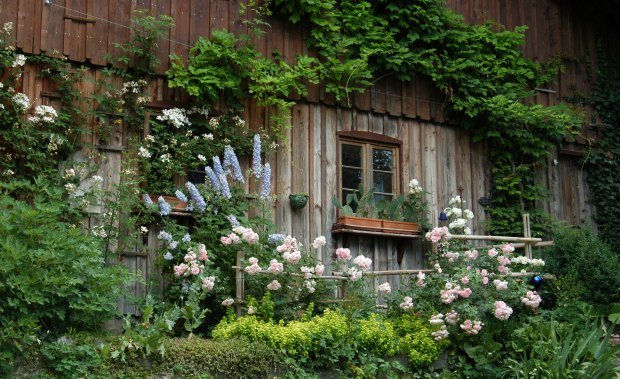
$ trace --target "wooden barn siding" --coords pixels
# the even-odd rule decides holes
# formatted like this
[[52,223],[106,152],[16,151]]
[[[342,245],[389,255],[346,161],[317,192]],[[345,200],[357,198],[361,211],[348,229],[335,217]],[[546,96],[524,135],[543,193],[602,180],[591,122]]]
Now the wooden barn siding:
[[[465,198],[480,220],[485,216],[476,199],[489,195],[488,164],[483,146],[471,143],[466,133],[454,127],[442,125],[442,95],[433,89],[429,80],[418,80],[410,85],[384,81],[366,93],[354,95],[352,107],[345,102],[338,103],[320,88],[313,86],[308,97],[295,106],[291,115],[294,127],[288,134],[292,149],[280,149],[268,157],[274,171],[273,191],[280,195],[274,206],[274,216],[282,231],[301,235],[306,243],[319,234],[328,235],[336,214],[330,200],[338,185],[336,132],[342,130],[367,130],[403,139],[403,183],[416,176],[428,192],[433,219],[461,184],[465,189]],[[190,45],[200,36],[209,36],[212,28],[227,27],[237,32],[247,30],[237,12],[240,1],[158,0],[134,2],[115,0],[54,0],[51,5],[44,5],[42,1],[0,0],[0,24],[12,20],[17,47],[26,53],[46,52],[51,55],[65,55],[74,61],[102,65],[104,53],[115,54],[114,42],[126,41],[132,9],[139,7],[150,9],[157,14],[171,14],[178,24],[160,44],[159,56],[165,64],[169,52],[186,56]],[[541,60],[560,53],[577,59],[571,62],[583,65],[583,54],[592,52],[593,32],[554,2],[533,0],[528,2],[450,1],[450,5],[473,23],[494,17],[510,28],[530,22],[525,52],[529,57]],[[540,177],[553,192],[551,200],[542,205],[555,216],[575,224],[588,220],[592,210],[585,204],[587,192],[581,169],[572,157],[556,155],[558,166],[550,164]],[[266,54],[278,50],[288,59],[305,50],[300,31],[273,21],[273,30],[262,39],[255,40],[258,49]],[[540,94],[536,100],[544,104],[555,104],[561,97],[588,90],[582,70],[569,67],[552,88],[556,94]],[[358,248],[374,259],[379,268],[395,267],[394,240],[376,241],[360,237]],[[23,78],[23,91],[38,104],[51,102],[40,93],[46,85],[30,65]],[[102,174],[106,186],[114,185],[121,162],[120,150],[104,150]],[[249,103],[245,114],[249,125],[265,125],[269,110]],[[178,92],[169,90],[162,79],[156,79],[152,86],[155,100],[172,101],[180,99]],[[292,211],[288,205],[288,193],[302,191],[311,193],[309,205],[301,211]],[[407,267],[421,267],[421,256],[406,253],[402,264]],[[119,131],[117,144],[122,148],[124,131]],[[323,248],[322,257],[327,259],[331,252]],[[91,141],[96,144],[97,136],[93,133]],[[84,90],[93,92],[86,82]],[[482,232],[477,224],[473,232]],[[91,75],[100,76],[96,69]],[[533,12],[534,7],[544,12]]]

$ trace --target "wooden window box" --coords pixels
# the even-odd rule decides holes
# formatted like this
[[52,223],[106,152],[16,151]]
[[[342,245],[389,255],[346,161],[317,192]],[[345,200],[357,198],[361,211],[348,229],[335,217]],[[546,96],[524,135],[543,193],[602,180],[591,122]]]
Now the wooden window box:
[[341,216],[337,218],[337,223],[332,226],[332,233],[345,233],[349,232],[355,234],[365,234],[381,236],[381,235],[398,237],[409,236],[416,237],[421,234],[419,223],[376,219],[347,216]]

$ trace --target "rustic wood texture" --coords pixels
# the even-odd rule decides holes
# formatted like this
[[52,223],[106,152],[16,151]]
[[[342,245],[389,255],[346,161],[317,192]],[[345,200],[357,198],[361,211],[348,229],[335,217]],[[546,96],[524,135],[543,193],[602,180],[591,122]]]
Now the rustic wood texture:
[[[285,132],[290,145],[283,145],[266,157],[273,170],[272,194],[278,194],[272,212],[280,232],[296,234],[306,246],[318,235],[325,235],[329,243],[318,253],[330,270],[334,247],[347,245],[354,250],[354,255],[363,254],[373,259],[376,270],[423,268],[425,244],[419,240],[400,242],[395,238],[375,238],[367,236],[331,236],[330,230],[337,213],[330,200],[339,187],[337,132],[342,131],[361,131],[377,133],[401,140],[402,164],[400,168],[403,190],[410,179],[417,178],[427,192],[432,223],[461,185],[468,206],[477,216],[472,228],[474,234],[483,234],[484,209],[477,200],[490,196],[490,180],[487,150],[483,143],[473,143],[466,132],[455,126],[446,124],[442,114],[444,99],[428,78],[417,77],[412,83],[404,84],[382,79],[374,88],[352,96],[350,104],[339,104],[320,86],[315,87],[306,99],[301,99],[291,112],[292,129]],[[42,1],[0,0],[0,22],[13,22],[15,43],[21,52],[65,56],[76,62],[90,63],[88,75],[101,79],[98,68],[105,63],[104,54],[119,55],[115,44],[128,42],[132,9],[145,8],[156,14],[171,14],[177,24],[159,43],[158,56],[164,64],[158,72],[165,73],[169,53],[186,59],[191,45],[200,37],[208,37],[213,29],[229,27],[239,34],[248,30],[237,10],[248,0],[143,0],[138,2],[125,0],[55,0],[46,6]],[[542,104],[556,104],[562,98],[579,92],[587,96],[590,89],[585,75],[584,56],[594,52],[594,30],[559,3],[550,0],[494,1],[465,1],[449,0],[448,5],[464,15],[468,22],[480,23],[490,19],[500,22],[510,29],[525,23],[529,25],[525,55],[541,61],[560,54],[571,58],[558,81],[549,87],[556,93],[541,93],[536,100]],[[539,174],[540,180],[551,190],[552,196],[540,205],[557,218],[577,225],[590,222],[593,210],[586,202],[588,191],[583,172],[576,158],[556,152]],[[306,51],[301,30],[272,18],[273,29],[263,38],[255,40],[257,49],[267,54],[278,51],[291,62],[297,54]],[[33,65],[27,65],[18,87],[37,104],[52,104],[53,99],[44,94],[48,86]],[[122,157],[118,150],[105,150],[101,170],[105,187],[117,183]],[[169,104],[182,98],[181,92],[168,89],[163,78],[153,78],[150,84],[155,101]],[[248,102],[245,114],[247,126],[254,128],[267,127],[270,110]],[[295,211],[290,208],[288,195],[293,192],[307,192],[311,198],[305,208]],[[119,130],[107,144],[121,148],[126,146],[126,134]],[[148,271],[154,257],[150,260],[128,263],[132,269]],[[90,96],[96,90],[93,85],[83,84],[84,96]],[[151,233],[148,250],[152,255],[157,242]],[[386,280],[395,285],[400,277],[377,278],[377,284]],[[98,144],[97,134],[92,132],[93,146]],[[400,264],[398,248],[405,249]]]

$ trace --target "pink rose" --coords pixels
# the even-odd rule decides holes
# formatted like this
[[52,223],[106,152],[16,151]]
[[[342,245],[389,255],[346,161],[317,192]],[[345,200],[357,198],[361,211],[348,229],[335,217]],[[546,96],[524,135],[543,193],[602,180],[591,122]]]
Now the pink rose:
[[338,248],[336,251],[336,255],[339,260],[350,260],[351,258],[351,254],[350,249],[346,248]]

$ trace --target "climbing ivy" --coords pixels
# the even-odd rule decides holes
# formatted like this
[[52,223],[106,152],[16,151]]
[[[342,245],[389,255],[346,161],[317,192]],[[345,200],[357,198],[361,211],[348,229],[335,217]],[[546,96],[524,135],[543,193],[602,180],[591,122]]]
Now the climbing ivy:
[[591,196],[590,200],[596,208],[595,217],[602,238],[614,247],[616,251],[620,250],[620,225],[617,221],[620,217],[620,73],[618,57],[611,59],[599,47],[598,52],[598,69],[592,95],[590,100],[602,122],[602,134],[596,145],[586,157],[585,161],[588,174],[587,181],[591,190]]
[[552,148],[582,123],[579,114],[565,105],[546,107],[530,104],[534,88],[554,78],[559,66],[556,60],[542,66],[522,56],[525,26],[509,31],[496,24],[470,25],[463,22],[462,17],[449,10],[440,0],[395,1],[391,0],[273,0],[273,6],[292,23],[309,23],[308,46],[318,52],[321,62],[318,68],[321,80],[326,81],[326,89],[338,98],[348,97],[351,91],[363,91],[376,77],[391,76],[404,81],[415,80],[418,74],[427,75],[446,96],[446,114],[472,132],[475,141],[485,140],[489,147],[493,185],[490,205],[487,210],[492,219],[487,226],[490,233],[520,234],[521,212],[535,213],[532,224],[534,234],[542,234],[546,228],[548,218],[535,211],[536,202],[545,197],[545,189],[536,184],[535,173],[544,163]]

